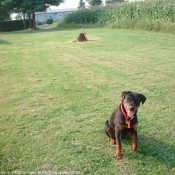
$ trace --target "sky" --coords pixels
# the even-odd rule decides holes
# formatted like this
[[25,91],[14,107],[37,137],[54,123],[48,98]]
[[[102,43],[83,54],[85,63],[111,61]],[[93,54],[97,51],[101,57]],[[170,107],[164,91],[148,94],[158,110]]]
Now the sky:
[[[60,4],[59,6],[55,7],[56,6],[51,6],[51,9],[60,9],[73,8],[77,8],[80,1],[81,0],[66,0],[65,2]],[[88,4],[86,1],[86,0],[83,1],[86,3],[87,6]],[[105,2],[105,0],[101,0],[104,2]]]

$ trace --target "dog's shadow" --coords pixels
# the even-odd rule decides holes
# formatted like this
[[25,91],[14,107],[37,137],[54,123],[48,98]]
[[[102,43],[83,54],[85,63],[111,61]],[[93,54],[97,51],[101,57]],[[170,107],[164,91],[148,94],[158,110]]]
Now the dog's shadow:
[[[149,137],[144,135],[140,135],[139,133],[138,138],[138,149],[139,147],[141,157],[140,158],[144,160],[144,158],[152,157],[156,162],[157,163],[165,164],[166,165],[173,168],[175,165],[175,146],[174,144],[166,143],[165,141],[156,139],[157,138]],[[125,144],[127,144],[127,141],[125,141]],[[136,156],[137,158],[138,160],[138,156]],[[126,155],[126,153],[125,152],[125,157]],[[131,156],[129,155],[127,155],[127,156]],[[172,139],[174,140],[173,137]]]

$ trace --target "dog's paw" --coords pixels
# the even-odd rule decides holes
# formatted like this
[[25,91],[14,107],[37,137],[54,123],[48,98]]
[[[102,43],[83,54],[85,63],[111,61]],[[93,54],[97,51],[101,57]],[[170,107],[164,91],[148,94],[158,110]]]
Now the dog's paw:
[[117,153],[116,153],[115,157],[119,160],[122,159],[122,155]]
[[141,152],[137,149],[133,151],[136,153],[140,153]]
[[117,150],[116,153],[115,157],[119,160],[123,158],[122,157],[121,150]]
[[114,145],[115,144],[115,140],[111,138],[110,139],[110,145]]

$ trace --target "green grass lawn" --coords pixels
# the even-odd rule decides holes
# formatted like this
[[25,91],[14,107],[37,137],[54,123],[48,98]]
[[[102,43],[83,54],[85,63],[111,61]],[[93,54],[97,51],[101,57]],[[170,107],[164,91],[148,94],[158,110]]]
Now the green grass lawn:
[[[171,175],[175,173],[175,110],[174,106],[175,96],[175,35],[140,31],[110,29],[104,28],[86,28],[87,37],[92,41],[81,43],[74,42],[82,29],[57,29],[0,33],[0,155],[0,174],[28,173],[59,174],[67,173],[71,174],[122,175],[143,175],[154,174]],[[123,159],[118,161],[114,158],[116,147],[110,145],[103,129],[105,121],[109,118],[114,109],[121,101],[121,93],[125,90],[133,90],[144,94],[147,98],[146,103],[139,108],[138,146],[142,154],[134,154],[129,140],[122,140],[123,152]]]

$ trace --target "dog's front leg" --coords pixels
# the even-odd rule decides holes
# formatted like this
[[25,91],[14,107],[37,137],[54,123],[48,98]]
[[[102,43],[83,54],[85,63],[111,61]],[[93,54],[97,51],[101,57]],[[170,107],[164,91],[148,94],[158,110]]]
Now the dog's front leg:
[[122,148],[121,141],[121,133],[117,127],[115,127],[115,131],[116,143],[116,155],[115,155],[118,160],[122,158],[121,152]]
[[134,130],[134,132],[131,137],[132,147],[133,145],[133,150],[134,152],[139,153],[138,149],[137,148],[137,130]]

